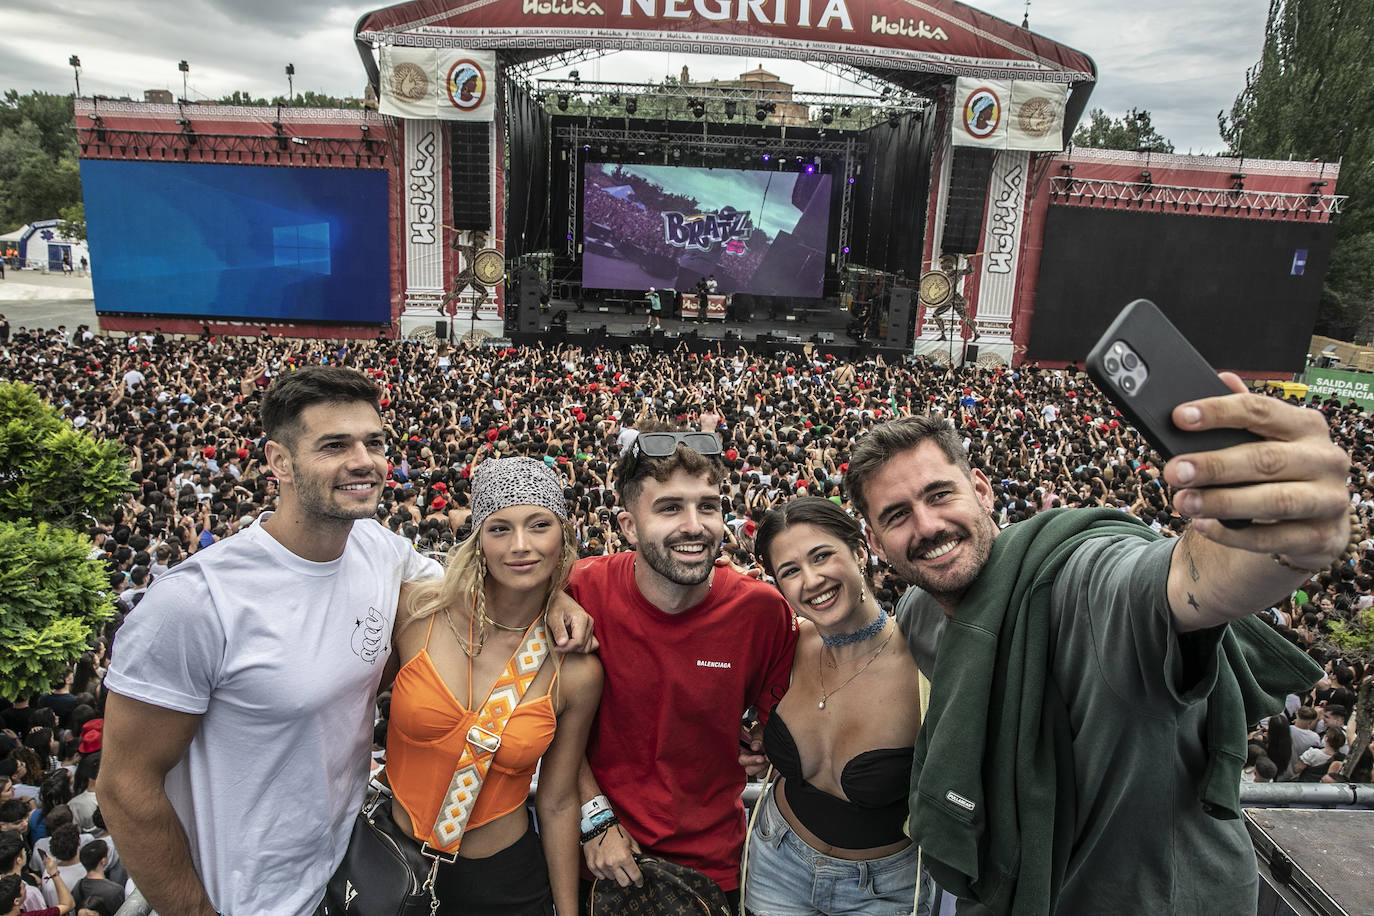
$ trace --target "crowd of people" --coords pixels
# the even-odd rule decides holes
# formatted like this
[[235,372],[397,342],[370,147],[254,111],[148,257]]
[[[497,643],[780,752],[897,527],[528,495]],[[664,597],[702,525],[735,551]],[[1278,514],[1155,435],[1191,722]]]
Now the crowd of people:
[[[857,539],[850,546],[872,581],[829,617],[814,614],[783,577],[808,565],[810,555],[770,548],[782,517],[769,511],[809,497],[839,509],[835,520],[824,506],[797,523],[848,544],[844,519],[866,513],[846,485],[857,442],[876,426],[927,413],[951,428],[997,531],[1059,507],[1110,510],[1136,517],[1165,541],[1185,532],[1161,461],[1079,372],[1030,366],[954,368],[925,360],[840,359],[818,352],[764,354],[741,347],[700,354],[681,349],[668,358],[642,349],[582,351],[562,346],[458,350],[429,341],[168,338],[155,332],[124,338],[20,328],[2,345],[11,380],[30,384],[78,428],[125,444],[135,487],[109,517],[92,521],[93,555],[105,561],[122,616],[135,612],[151,584],[199,552],[282,510],[283,482],[258,410],[274,382],[308,366],[355,368],[379,387],[385,483],[366,512],[425,557],[442,558],[493,511],[474,488],[483,465],[517,457],[538,462],[566,498],[570,553],[596,560],[571,587],[597,623],[607,669],[603,704],[643,671],[612,651],[620,634],[601,587],[635,582],[647,601],[669,602],[637,566],[609,559],[644,549],[648,519],[625,520],[627,459],[644,431],[671,429],[714,433],[720,446],[721,568],[733,577],[774,579],[794,611],[814,620],[821,637],[868,616],[867,598],[881,611],[874,634],[885,640],[897,625],[886,623],[909,590],[911,558],[869,558]],[[21,843],[0,835],[0,873],[36,882],[22,886],[0,883],[0,909],[16,891],[29,909],[111,915],[130,882],[96,806],[108,632],[48,695],[8,699],[0,758],[0,829],[20,835]],[[1330,631],[1374,604],[1374,428],[1360,408],[1330,400],[1311,404],[1350,459],[1348,500],[1363,529],[1352,559],[1319,572],[1260,615],[1274,635],[1306,652],[1327,674],[1311,691],[1291,694],[1285,713],[1255,723],[1243,780],[1369,781],[1374,747],[1355,747],[1354,706],[1370,660],[1335,646]],[[802,837],[817,840],[803,808],[811,788],[795,765],[768,808],[778,831],[802,827]],[[622,786],[602,786],[629,831],[624,849],[664,826],[644,820]],[[627,880],[638,874],[619,848],[588,860],[593,875]],[[794,647],[817,670],[824,711],[828,694],[821,660],[841,657],[821,638]],[[861,757],[909,740],[920,714],[891,733],[875,732]],[[594,750],[618,733],[597,728],[590,757],[599,780],[617,763]],[[658,728],[664,742],[684,739],[647,712],[637,736]],[[809,731],[805,709],[783,700],[789,723]],[[856,845],[896,855],[896,834]],[[674,601],[712,589],[709,568]],[[738,897],[709,858],[695,864]],[[751,698],[778,678],[772,669],[747,688]],[[566,878],[568,863],[550,857],[550,868]],[[918,638],[908,633],[916,663],[923,662]],[[769,649],[791,656],[792,642]],[[50,854],[32,852],[47,837]],[[892,677],[912,677],[909,663]]]

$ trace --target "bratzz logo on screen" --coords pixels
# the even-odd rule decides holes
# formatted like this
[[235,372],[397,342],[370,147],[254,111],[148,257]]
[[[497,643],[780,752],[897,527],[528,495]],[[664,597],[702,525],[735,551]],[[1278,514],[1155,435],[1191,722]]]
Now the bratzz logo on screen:
[[677,248],[693,248],[703,251],[710,251],[713,246],[720,245],[725,252],[738,255],[745,253],[747,241],[754,229],[749,211],[736,211],[733,207],[727,206],[718,210],[687,215],[679,212],[667,211],[662,213],[666,243]]

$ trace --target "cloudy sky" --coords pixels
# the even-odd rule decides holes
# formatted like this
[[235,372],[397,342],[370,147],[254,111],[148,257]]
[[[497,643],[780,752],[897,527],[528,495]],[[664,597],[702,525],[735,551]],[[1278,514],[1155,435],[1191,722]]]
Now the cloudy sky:
[[[181,90],[180,58],[190,62],[190,98],[216,98],[239,88],[262,97],[285,93],[285,63],[296,65],[295,87],[339,95],[359,95],[365,78],[351,39],[359,15],[384,3],[353,4],[316,0],[139,0],[130,4],[97,0],[0,0],[0,89],[71,91],[73,73],[66,63],[72,53],[82,58],[82,94],[128,95],[139,99],[146,88]],[[1159,132],[1173,141],[1179,151],[1216,152],[1221,146],[1216,127],[1216,112],[1229,107],[1261,47],[1268,0],[1155,0],[1149,3],[1118,0],[1033,0],[1029,17],[1033,30],[1091,55],[1099,67],[1099,82],[1090,103],[1118,117],[1131,107],[1149,109]],[[693,79],[728,78],[761,61],[676,55],[620,53],[578,65],[583,79],[653,80],[689,65]],[[846,88],[834,77],[801,62],[766,61],[768,68],[808,90],[835,91]],[[985,0],[974,6],[1019,24],[1025,0]]]

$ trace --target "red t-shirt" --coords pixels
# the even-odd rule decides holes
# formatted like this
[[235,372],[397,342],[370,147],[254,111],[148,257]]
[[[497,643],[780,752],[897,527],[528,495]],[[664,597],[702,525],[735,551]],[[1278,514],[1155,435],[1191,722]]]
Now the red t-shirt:
[[605,678],[600,708],[589,738],[587,756],[591,769],[624,826],[646,852],[697,869],[728,890],[736,889],[745,825],[741,793],[747,780],[738,762],[741,713],[752,705],[764,715],[787,689],[796,639],[796,625],[790,609],[774,587],[719,566],[706,600],[674,616],[661,611],[643,599],[633,580],[634,552],[581,560],[573,570],[569,592],[593,616]]

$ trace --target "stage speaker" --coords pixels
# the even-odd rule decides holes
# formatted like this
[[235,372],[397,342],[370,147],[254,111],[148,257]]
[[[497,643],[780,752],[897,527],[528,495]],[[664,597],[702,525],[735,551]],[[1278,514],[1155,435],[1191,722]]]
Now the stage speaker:
[[981,251],[980,238],[993,160],[993,150],[967,147],[954,147],[950,174],[946,217],[940,245],[943,252],[970,254]]
[[965,350],[964,361],[963,365],[976,365],[979,354],[979,345],[975,344],[967,344]]
[[490,230],[492,221],[490,191],[491,181],[490,126],[487,121],[445,121],[450,138],[448,148],[450,155],[450,192],[452,200],[453,227],[460,230]]
[[435,325],[435,335],[438,340],[447,340],[449,336],[448,323],[446,320],[436,320]]
[[882,345],[887,348],[907,348],[912,342],[911,328],[913,309],[913,290],[908,287],[894,287],[889,291],[886,333]]
[[522,332],[540,332],[540,301],[541,283],[540,274],[537,268],[526,266],[519,271],[519,327]]

